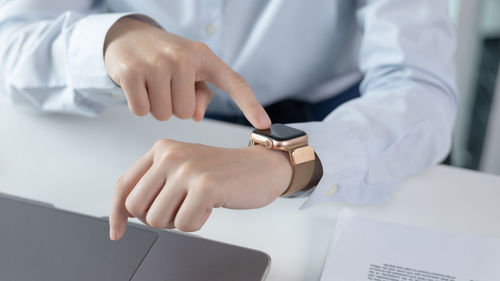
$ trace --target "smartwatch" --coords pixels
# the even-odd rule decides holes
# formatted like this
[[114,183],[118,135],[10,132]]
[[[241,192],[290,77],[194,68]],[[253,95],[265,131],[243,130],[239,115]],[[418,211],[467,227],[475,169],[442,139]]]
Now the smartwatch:
[[322,165],[313,148],[308,145],[308,137],[305,132],[283,124],[272,124],[269,129],[263,130],[256,129],[251,133],[249,145],[261,145],[269,149],[280,151],[287,152],[289,156],[289,160],[292,168],[292,177],[289,185],[282,195],[288,195],[293,194],[299,191],[305,191],[317,185],[322,175]]

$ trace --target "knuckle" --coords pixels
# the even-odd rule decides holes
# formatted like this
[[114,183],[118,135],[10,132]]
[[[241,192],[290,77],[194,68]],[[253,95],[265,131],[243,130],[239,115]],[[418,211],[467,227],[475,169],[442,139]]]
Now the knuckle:
[[149,113],[150,109],[149,105],[144,102],[133,102],[135,103],[130,103],[130,108],[131,112],[138,116],[143,116]]
[[164,49],[166,53],[169,56],[175,56],[180,53],[184,52],[184,48],[185,49],[181,44],[173,43],[175,44],[170,44]]
[[211,52],[211,50],[208,46],[208,45],[202,42],[194,41],[192,44],[192,48],[198,52],[204,53]]
[[161,165],[166,164],[166,165],[178,163],[181,161],[182,157],[181,153],[171,146],[167,147],[169,148],[163,150],[161,154],[159,155],[159,159],[155,160]]
[[156,71],[161,71],[166,68],[167,61],[164,56],[165,55],[159,54],[153,55],[150,61],[149,64],[152,69]]
[[146,216],[146,221],[148,224],[149,225],[154,228],[166,228],[167,226],[167,224],[163,222],[162,218],[156,215],[152,212],[148,212]]
[[224,180],[225,179],[213,173],[201,173],[198,177],[196,182],[193,188],[193,192],[197,193],[204,198],[208,202],[213,202],[214,206],[220,207],[222,203],[227,201],[228,194],[221,189],[220,187],[225,185]]
[[172,162],[176,162],[181,159],[181,153],[177,150],[171,146],[169,146],[171,147],[167,150],[162,158],[167,161]]
[[206,172],[208,173],[203,173],[198,176],[198,180],[197,185],[201,190],[199,191],[208,191],[204,189],[212,189],[211,187],[217,184],[217,178],[215,174],[214,173],[210,173]]
[[197,168],[197,164],[195,162],[191,161],[187,161],[181,165],[178,172],[180,178],[188,178],[192,175],[196,173]]
[[126,78],[134,77],[140,74],[141,69],[143,68],[142,63],[139,63],[141,62],[134,60],[130,60],[132,61],[121,62],[120,66],[118,71],[120,76],[122,76]]
[[153,146],[153,150],[157,151],[155,152],[162,151],[167,148],[171,146],[173,142],[172,140],[166,139],[161,139],[157,141],[156,141]]
[[196,225],[191,222],[188,220],[181,218],[176,218],[174,224],[177,229],[183,232],[192,232],[200,230],[201,226]]
[[120,176],[116,182],[114,188],[113,197],[120,200],[121,201],[126,198],[127,195],[125,191],[126,183],[126,181],[123,176]]
[[171,62],[177,65],[178,66],[182,66],[186,64],[189,60],[190,57],[188,52],[187,51],[184,47],[176,45],[177,46],[170,46],[166,51]]
[[180,119],[187,119],[191,118],[194,114],[194,106],[192,109],[188,108],[185,108],[179,109],[179,107],[174,107],[173,111],[174,115],[178,117]]
[[115,184],[115,193],[118,195],[122,195],[123,193],[123,188],[126,184],[126,181],[123,175],[122,174],[117,180]]
[[172,113],[170,107],[166,108],[153,108],[151,111],[152,114],[154,118],[160,121],[165,121],[169,119],[171,117]]
[[142,207],[138,204],[130,197],[128,197],[125,202],[126,210],[127,208],[128,212],[136,217],[141,218],[139,217],[144,217],[144,211]]
[[192,192],[196,193],[200,196],[204,198],[208,201],[218,201],[217,199],[219,195],[218,192],[217,185],[217,181],[216,177],[208,174],[201,176],[198,180],[192,187]]

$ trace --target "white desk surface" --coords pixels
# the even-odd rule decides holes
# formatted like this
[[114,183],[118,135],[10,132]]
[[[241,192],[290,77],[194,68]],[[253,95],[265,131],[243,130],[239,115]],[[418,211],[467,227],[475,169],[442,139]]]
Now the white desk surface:
[[[97,118],[90,118],[62,115],[43,115],[12,108],[6,105],[0,105],[0,192],[52,203],[60,208],[97,216],[107,216],[114,183],[119,176],[158,139],[167,138],[227,147],[239,147],[247,145],[250,129],[212,121],[197,122],[172,120],[162,123],[155,121],[150,117],[135,117],[124,107],[112,108]],[[304,210],[298,210],[304,199],[280,199],[263,209],[242,211],[222,209],[215,210],[207,223],[198,234],[204,237],[266,251],[273,258],[268,280],[319,280],[324,259],[326,255],[339,211],[348,205],[337,203],[325,204]],[[354,211],[388,221],[500,238],[500,177],[444,166],[436,166],[406,181],[401,186],[388,203],[376,206],[350,206]]]

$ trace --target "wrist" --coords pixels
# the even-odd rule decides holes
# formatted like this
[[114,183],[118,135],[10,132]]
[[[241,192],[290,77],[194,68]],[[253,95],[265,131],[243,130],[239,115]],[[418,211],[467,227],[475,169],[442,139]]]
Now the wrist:
[[[294,196],[294,194],[305,189],[310,189],[318,183],[322,175],[322,169],[321,164],[312,146],[308,145],[308,137],[305,132],[283,124],[272,124],[269,129],[262,130],[256,129],[251,133],[249,146],[262,146],[272,151],[283,152],[287,154],[291,172],[289,184],[285,191],[279,196]],[[274,170],[273,166],[270,170]]]
[[117,20],[109,29],[106,35],[104,43],[103,51],[105,55],[108,47],[112,42],[125,35],[126,33],[134,30],[148,28],[154,26],[150,23],[140,19],[137,16],[131,15],[125,16]]
[[245,148],[253,153],[257,154],[262,161],[265,161],[265,165],[269,167],[270,171],[277,176],[284,178],[279,182],[283,182],[280,186],[276,186],[277,196],[282,195],[286,190],[291,180],[292,176],[292,168],[289,157],[288,152],[284,151],[279,151],[265,148],[264,146],[258,145],[250,146]]

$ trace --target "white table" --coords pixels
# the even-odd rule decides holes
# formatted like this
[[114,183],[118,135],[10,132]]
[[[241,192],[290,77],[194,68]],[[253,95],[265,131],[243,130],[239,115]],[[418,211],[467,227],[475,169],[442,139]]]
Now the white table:
[[[0,192],[7,193],[51,203],[60,208],[97,216],[107,216],[115,180],[158,139],[165,138],[229,147],[238,147],[247,145],[250,129],[211,121],[195,122],[174,120],[162,123],[155,121],[149,117],[135,117],[123,107],[110,109],[98,118],[90,118],[62,115],[40,115],[0,105]],[[198,234],[204,237],[266,251],[272,258],[272,264],[268,280],[319,280],[323,263],[339,211],[347,206],[343,204],[326,204],[303,210],[298,209],[304,199],[280,199],[263,209],[243,211],[220,209],[214,211],[208,222]],[[500,237],[500,177],[460,169],[438,166],[408,180],[401,186],[388,203],[377,206],[350,206],[354,211],[388,221],[488,236]]]

